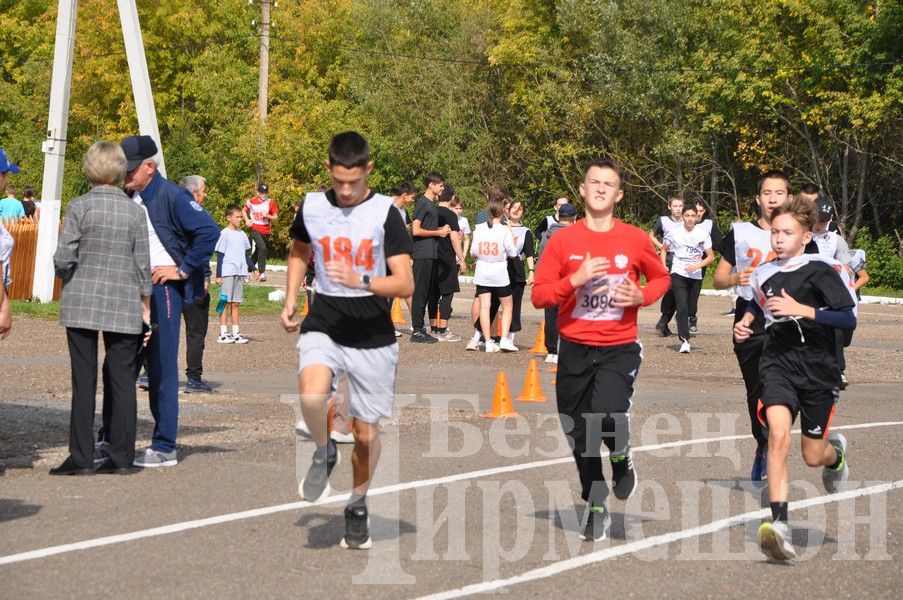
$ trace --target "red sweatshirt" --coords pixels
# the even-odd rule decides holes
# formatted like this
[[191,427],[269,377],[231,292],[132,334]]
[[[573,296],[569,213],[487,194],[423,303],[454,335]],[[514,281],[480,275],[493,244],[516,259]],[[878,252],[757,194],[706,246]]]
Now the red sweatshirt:
[[592,257],[607,257],[612,264],[608,272],[608,285],[612,287],[626,276],[639,285],[640,274],[645,275],[647,283],[642,289],[644,306],[655,303],[670,287],[670,277],[647,234],[638,228],[615,219],[609,232],[596,232],[589,230],[583,220],[557,232],[550,237],[538,263],[532,293],[532,302],[537,309],[559,305],[558,324],[560,335],[569,341],[590,346],[614,346],[637,341],[637,307],[619,308],[609,306],[610,297],[606,294],[593,295],[592,290],[605,283],[599,279],[576,289],[569,283],[570,276],[577,271],[589,252]]

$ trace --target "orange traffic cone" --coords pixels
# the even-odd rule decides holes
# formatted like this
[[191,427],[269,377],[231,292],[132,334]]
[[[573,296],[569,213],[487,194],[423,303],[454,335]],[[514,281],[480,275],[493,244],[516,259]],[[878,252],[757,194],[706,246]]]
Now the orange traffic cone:
[[440,326],[441,316],[441,307],[437,306],[436,321],[436,326],[437,330]]
[[533,347],[529,349],[529,353],[546,354],[547,352],[545,345],[544,322],[541,322],[538,330],[536,336]]
[[307,298],[307,294],[306,292],[302,294],[302,304],[300,312],[300,316],[307,316],[309,311]]
[[558,369],[557,364],[556,366],[552,366],[550,370],[551,373],[557,373],[558,371]]
[[397,325],[401,325],[405,324],[404,316],[400,299],[397,296],[393,301],[391,312],[391,316],[393,324]]
[[500,418],[514,416],[517,414],[514,410],[506,375],[504,371],[499,371],[497,376],[492,409],[489,413],[482,415],[487,418]]
[[501,307],[497,313],[496,322],[497,326],[496,329],[496,333],[497,337],[502,338],[502,312]]
[[542,391],[537,363],[536,359],[530,359],[522,393],[516,400],[520,402],[545,402],[546,398]]

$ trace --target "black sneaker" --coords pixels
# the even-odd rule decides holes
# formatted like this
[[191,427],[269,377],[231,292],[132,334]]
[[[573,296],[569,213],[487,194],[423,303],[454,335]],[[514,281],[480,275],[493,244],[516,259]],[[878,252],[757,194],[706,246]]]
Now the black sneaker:
[[140,389],[144,391],[148,391],[150,386],[149,385],[149,377],[147,372],[142,372],[137,379],[137,385]]
[[663,337],[668,337],[672,335],[671,331],[666,323],[660,322],[656,324],[655,328],[659,333]]
[[689,329],[689,333],[695,335],[698,333],[698,321],[696,317],[690,317],[688,320]]
[[584,529],[580,536],[582,540],[595,542],[607,539],[611,525],[611,517],[609,511],[603,506],[600,511],[598,507],[591,507],[587,506],[586,519]]
[[329,477],[334,468],[340,463],[340,455],[334,441],[330,439],[325,446],[316,450],[313,454],[312,463],[305,477],[299,486],[300,495],[311,504],[328,495],[331,490],[329,483]]
[[629,452],[622,460],[616,461],[611,461],[613,476],[613,490],[615,497],[621,500],[627,500],[632,494],[636,486],[636,474],[632,464],[632,457]]
[[368,510],[365,503],[352,506],[347,506],[344,511],[345,517],[345,534],[340,544],[343,549],[368,549],[372,547],[372,541],[369,534],[369,523]]
[[437,343],[438,339],[428,334],[427,334],[425,330],[418,330],[413,332],[410,338],[410,341],[416,343]]

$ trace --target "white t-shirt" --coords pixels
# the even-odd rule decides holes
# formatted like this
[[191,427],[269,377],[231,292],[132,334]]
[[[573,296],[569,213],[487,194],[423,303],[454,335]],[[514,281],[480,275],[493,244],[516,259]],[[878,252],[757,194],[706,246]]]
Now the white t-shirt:
[[459,228],[462,236],[467,236],[471,234],[471,229],[467,218],[462,216],[458,216],[458,222]]
[[250,241],[246,233],[240,230],[232,230],[227,227],[222,230],[219,238],[215,247],[215,252],[223,253],[222,263],[220,273],[222,277],[235,276],[244,276],[248,274],[248,268],[246,256],[246,252],[251,249]]
[[706,250],[712,247],[711,236],[702,229],[696,226],[688,232],[685,227],[672,228],[665,236],[662,245],[667,245],[674,256],[671,269],[672,273],[691,279],[702,279],[702,273],[701,269],[688,274],[686,266],[702,261]]
[[474,230],[470,252],[476,259],[474,284],[487,287],[502,287],[510,284],[507,267],[507,258],[518,256],[512,233],[509,228],[499,223],[490,228],[488,224],[484,223],[476,226]]
[[176,266],[176,264],[160,241],[155,231],[143,202],[139,193],[135,193],[132,200],[145,211],[148,234],[150,261],[151,268],[163,266]]

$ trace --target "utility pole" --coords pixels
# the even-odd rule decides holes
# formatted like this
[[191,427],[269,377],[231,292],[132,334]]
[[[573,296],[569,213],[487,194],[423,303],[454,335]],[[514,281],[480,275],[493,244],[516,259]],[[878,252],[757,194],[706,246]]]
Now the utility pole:
[[262,12],[260,30],[259,74],[258,97],[259,125],[258,150],[258,161],[256,167],[256,177],[257,185],[261,184],[262,172],[262,159],[265,155],[265,130],[268,108],[268,82],[269,60],[270,26],[270,0],[260,0]]

